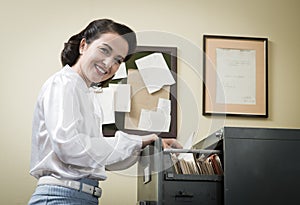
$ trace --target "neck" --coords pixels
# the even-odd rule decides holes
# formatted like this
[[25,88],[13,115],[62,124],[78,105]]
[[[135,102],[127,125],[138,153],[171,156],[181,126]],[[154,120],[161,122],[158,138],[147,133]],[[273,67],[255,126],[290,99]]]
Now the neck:
[[72,69],[78,73],[84,81],[86,83],[87,87],[90,87],[92,83],[93,82],[90,82],[82,70],[81,66],[76,64],[72,66]]

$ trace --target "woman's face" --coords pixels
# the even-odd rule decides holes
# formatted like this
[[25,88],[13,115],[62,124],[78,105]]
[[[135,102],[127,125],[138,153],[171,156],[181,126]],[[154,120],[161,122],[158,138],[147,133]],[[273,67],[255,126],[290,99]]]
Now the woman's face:
[[123,61],[127,55],[128,51],[128,45],[127,41],[118,34],[114,33],[105,33],[88,45],[85,39],[82,40],[80,46],[80,56],[77,63],[73,67],[81,76],[87,84],[89,87],[92,82],[96,83],[104,81],[112,77],[116,72]]

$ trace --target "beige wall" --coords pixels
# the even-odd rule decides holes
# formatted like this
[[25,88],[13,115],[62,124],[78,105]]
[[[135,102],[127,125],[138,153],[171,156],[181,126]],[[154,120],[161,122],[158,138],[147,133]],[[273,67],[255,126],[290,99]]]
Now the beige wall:
[[[179,117],[179,139],[183,144],[191,132],[196,130],[197,134],[194,141],[198,141],[210,132],[223,125],[266,127],[287,127],[300,128],[299,110],[300,66],[299,56],[300,16],[300,1],[296,0],[275,1],[271,0],[253,0],[249,1],[235,0],[166,0],[162,1],[120,0],[101,1],[93,0],[32,0],[22,1],[0,0],[1,43],[0,52],[0,79],[1,99],[0,104],[1,138],[0,161],[1,167],[0,178],[1,182],[0,193],[0,204],[26,204],[35,187],[36,180],[28,174],[30,158],[31,126],[33,107],[39,90],[42,84],[51,74],[60,69],[59,54],[64,42],[71,35],[79,31],[92,19],[106,17],[128,24],[139,33],[139,40],[141,44],[179,46],[178,55],[179,59],[178,74],[180,81],[178,85]],[[202,34],[212,34],[265,37],[269,37],[269,107],[270,115],[269,119],[239,118],[214,119],[201,116],[202,102],[202,82],[199,73],[202,69],[201,60]],[[104,189],[104,195],[101,201],[103,205],[122,204],[136,204],[136,178],[129,176],[134,170],[123,173],[108,173],[109,179],[101,184]],[[165,38],[145,38],[143,34],[151,32],[161,32]]]

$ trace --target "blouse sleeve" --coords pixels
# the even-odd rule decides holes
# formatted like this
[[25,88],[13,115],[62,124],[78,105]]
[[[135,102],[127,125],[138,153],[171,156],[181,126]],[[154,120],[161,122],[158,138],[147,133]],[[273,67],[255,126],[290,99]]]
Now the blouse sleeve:
[[[137,141],[135,140],[141,136],[131,135],[120,131],[116,131],[115,138],[107,138],[108,142],[112,141],[113,143],[117,143],[119,147],[119,149],[115,149],[114,151],[109,157],[106,163],[106,169],[112,171],[121,170],[126,169],[135,164],[139,158],[142,144],[129,155],[129,153],[124,153],[123,149],[124,150],[126,150],[126,146],[131,146],[127,143],[131,141]],[[117,156],[123,156],[121,160],[117,158],[119,157]],[[118,142],[113,142],[116,141]]]
[[60,79],[56,79],[45,93],[43,100],[44,113],[45,117],[45,125],[49,134],[52,146],[52,147],[58,158],[66,164],[77,165],[75,166],[94,168],[104,167],[106,164],[110,164],[127,159],[134,155],[141,149],[142,144],[141,139],[124,134],[119,133],[115,138],[109,139],[104,138],[99,129],[99,123],[93,111],[93,104],[87,92],[79,88],[72,83],[68,82],[64,82]]

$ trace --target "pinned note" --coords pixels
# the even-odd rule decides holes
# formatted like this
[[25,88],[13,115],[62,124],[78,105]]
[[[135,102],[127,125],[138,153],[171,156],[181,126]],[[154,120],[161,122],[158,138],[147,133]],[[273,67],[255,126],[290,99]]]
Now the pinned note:
[[158,132],[168,132],[170,127],[171,119],[171,102],[169,99],[159,98],[157,107],[156,111],[149,110],[143,109],[141,110],[139,122],[138,127],[141,130],[151,131]]
[[168,114],[167,114],[160,112],[142,109],[141,111],[139,123],[138,128],[141,130],[156,132],[168,132],[169,130],[171,120],[171,116]]
[[122,62],[119,67],[119,68],[115,74],[113,78],[113,80],[118,79],[127,78],[127,71],[125,62]]
[[109,84],[109,87],[113,89],[114,91],[114,107],[116,112],[130,112],[131,103],[130,85],[128,84]]
[[175,83],[175,81],[167,64],[162,54],[163,53],[153,53],[142,58],[135,60],[135,62],[139,70],[143,80],[149,93],[151,94],[155,92],[160,90],[164,85],[171,85]]
[[171,114],[171,100],[162,98],[159,98],[157,107],[157,111],[159,111],[167,114]]
[[102,122],[102,124],[108,124],[115,123],[114,106],[114,91],[112,88],[106,87],[108,88],[103,88],[103,91],[100,93],[94,93],[94,105],[96,109],[99,108],[97,109],[101,108],[102,115],[100,116],[103,117]]

